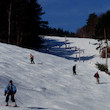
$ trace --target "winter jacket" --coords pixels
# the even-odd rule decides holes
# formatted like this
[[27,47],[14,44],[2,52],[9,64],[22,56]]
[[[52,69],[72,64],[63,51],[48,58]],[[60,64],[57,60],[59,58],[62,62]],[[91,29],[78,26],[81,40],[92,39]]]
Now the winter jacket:
[[73,66],[73,70],[75,71],[76,70],[76,66]]
[[97,72],[94,76],[95,78],[99,78],[99,74]]
[[73,68],[73,72],[76,73],[76,65],[74,65]]
[[13,84],[11,85],[8,84],[6,88],[5,89],[5,93],[11,92],[15,94],[17,90],[15,86]]
[[33,59],[34,56],[31,54],[30,57],[31,58]]

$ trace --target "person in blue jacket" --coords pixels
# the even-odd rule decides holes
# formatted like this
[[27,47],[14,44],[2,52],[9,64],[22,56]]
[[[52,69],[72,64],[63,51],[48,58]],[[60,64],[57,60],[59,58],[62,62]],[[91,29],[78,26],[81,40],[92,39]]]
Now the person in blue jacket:
[[6,106],[8,106],[9,96],[11,96],[11,99],[14,104],[14,107],[17,107],[14,97],[14,96],[16,92],[17,91],[16,86],[13,85],[12,80],[10,80],[9,83],[5,89],[4,97],[5,95],[6,97],[6,101],[5,99],[6,103]]

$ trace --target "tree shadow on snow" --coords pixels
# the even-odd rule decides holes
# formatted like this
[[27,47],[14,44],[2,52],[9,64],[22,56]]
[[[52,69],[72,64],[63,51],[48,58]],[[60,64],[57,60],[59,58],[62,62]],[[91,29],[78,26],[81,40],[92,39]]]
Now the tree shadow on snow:
[[[70,60],[78,61],[79,60],[78,56],[79,58],[79,49],[78,51],[74,45],[74,47],[70,47],[71,42],[69,43],[67,43],[67,47],[65,50],[65,42],[63,42],[56,40],[46,39],[45,43],[43,44],[42,49],[39,49],[39,52],[50,54],[60,57]],[[82,52],[84,52],[83,48],[81,51],[80,49],[81,54],[80,61],[87,61],[94,58],[95,56],[96,55],[88,56],[81,56],[85,53]],[[74,57],[72,56],[74,53]]]

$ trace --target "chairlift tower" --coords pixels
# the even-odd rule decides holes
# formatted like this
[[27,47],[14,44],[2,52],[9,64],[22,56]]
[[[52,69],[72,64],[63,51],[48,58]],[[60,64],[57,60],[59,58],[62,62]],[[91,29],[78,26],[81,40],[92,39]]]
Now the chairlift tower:
[[66,35],[65,38],[65,50],[67,48],[67,44]]

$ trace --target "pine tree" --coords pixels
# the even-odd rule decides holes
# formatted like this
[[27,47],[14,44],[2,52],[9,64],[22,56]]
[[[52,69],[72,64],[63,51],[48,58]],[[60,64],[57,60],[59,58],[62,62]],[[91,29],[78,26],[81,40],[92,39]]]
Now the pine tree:
[[7,41],[8,37],[8,33],[7,35],[8,31],[8,18],[7,20],[8,16],[8,12],[7,12],[9,5],[8,7],[9,2],[8,1],[4,2],[4,0],[1,0],[0,3],[0,42],[2,39],[3,42],[7,42],[8,40]]
[[[27,39],[25,36],[23,39],[23,44],[27,45],[28,46],[34,47],[39,45],[40,41],[41,42],[39,37],[38,37],[40,29],[41,21],[40,22],[41,18],[40,16],[45,13],[42,12],[42,7],[39,5],[37,0],[29,0],[28,2],[27,21],[28,23],[27,24],[26,31],[28,35],[27,34]],[[30,43],[31,44],[28,43],[29,41]]]
[[98,21],[98,18],[96,14],[95,13],[91,13],[93,14],[90,14],[88,19],[87,22],[87,34],[89,38],[94,38],[95,36],[95,28]]
[[39,5],[37,0],[9,0],[7,1],[1,0],[0,5],[0,40],[3,41],[10,43],[12,43],[18,45],[28,47],[32,47],[36,48],[36,46],[40,45],[41,41],[39,37],[38,37],[40,29],[40,25],[41,26],[43,21],[41,21],[41,15],[45,13],[42,12],[42,7]]

